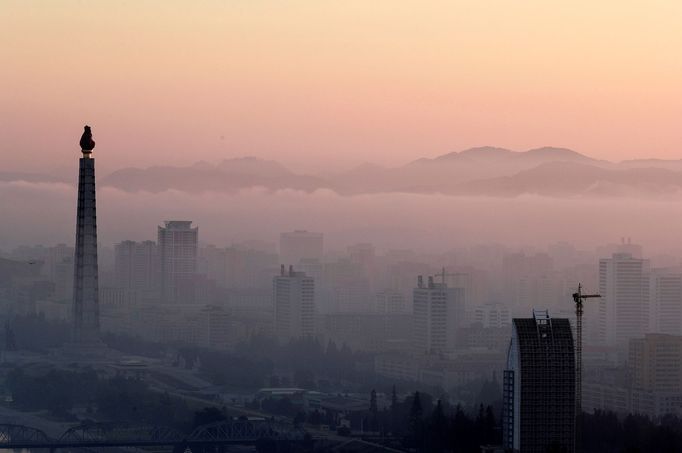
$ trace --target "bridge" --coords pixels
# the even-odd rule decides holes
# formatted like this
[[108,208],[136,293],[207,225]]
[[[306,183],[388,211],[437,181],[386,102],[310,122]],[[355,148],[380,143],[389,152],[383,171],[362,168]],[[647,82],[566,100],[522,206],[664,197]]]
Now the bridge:
[[289,424],[262,418],[242,418],[229,419],[198,427],[188,435],[168,427],[139,425],[119,423],[87,423],[70,428],[58,438],[51,438],[44,432],[38,429],[20,425],[8,424],[0,424],[0,449],[49,449],[53,451],[59,449],[118,447],[139,447],[172,446],[187,447],[191,450],[204,446],[235,445],[254,445],[261,440],[295,442],[303,442],[307,438],[305,430]]

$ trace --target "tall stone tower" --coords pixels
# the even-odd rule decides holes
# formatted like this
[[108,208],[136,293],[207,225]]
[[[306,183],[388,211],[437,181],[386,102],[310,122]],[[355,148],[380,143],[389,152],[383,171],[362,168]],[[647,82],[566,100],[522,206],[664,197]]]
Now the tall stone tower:
[[97,242],[95,180],[95,160],[91,156],[95,144],[89,126],[85,126],[85,131],[80,141],[82,156],[79,160],[79,172],[74,273],[73,308],[73,342],[79,344],[100,344],[99,330],[100,326],[99,319]]

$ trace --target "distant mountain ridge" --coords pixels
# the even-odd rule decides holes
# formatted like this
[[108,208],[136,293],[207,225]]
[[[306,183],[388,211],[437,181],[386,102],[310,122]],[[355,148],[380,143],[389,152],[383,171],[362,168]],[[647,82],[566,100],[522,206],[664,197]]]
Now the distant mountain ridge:
[[453,152],[438,156],[430,161],[439,161],[466,158],[476,161],[493,160],[498,159],[517,160],[521,161],[526,160],[544,160],[587,161],[594,161],[594,159],[567,148],[548,147],[544,147],[518,152],[503,148],[485,146],[481,147],[470,148],[459,152]]
[[232,192],[251,187],[263,187],[267,189],[276,190],[285,188],[310,192],[326,184],[322,179],[312,176],[296,175],[281,164],[275,161],[259,159],[254,157],[241,157],[222,161],[215,165],[205,162],[199,162],[187,167],[157,166],[143,169],[137,168],[126,168],[113,172],[100,181],[100,185],[115,187],[122,190],[133,192],[137,191],[160,192],[167,190],[177,190],[189,192],[204,192],[209,191]]
[[[309,175],[296,173],[277,161],[250,157],[227,159],[216,163],[200,162],[187,166],[156,166],[145,168],[122,168],[99,180],[100,187],[112,187],[129,192],[145,191],[155,193],[173,190],[191,193],[218,192],[236,193],[240,190],[257,187],[272,191],[293,190],[308,192],[319,190],[330,190],[342,195],[355,195],[377,193],[438,193],[455,195],[499,197],[516,197],[527,194],[555,197],[659,197],[682,193],[682,160],[643,159],[612,162],[595,159],[567,148],[543,147],[520,152],[498,147],[484,146],[448,153],[432,158],[422,158],[397,167],[384,167],[367,162],[349,170],[322,175]],[[24,180],[31,182],[45,182],[64,181],[47,175],[0,173],[0,181]]]

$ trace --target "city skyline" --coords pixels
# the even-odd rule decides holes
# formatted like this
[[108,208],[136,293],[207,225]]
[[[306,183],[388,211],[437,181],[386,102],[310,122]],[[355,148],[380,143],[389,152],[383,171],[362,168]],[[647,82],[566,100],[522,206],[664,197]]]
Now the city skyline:
[[491,2],[391,0],[333,2],[236,0],[112,2],[6,0],[0,4],[0,154],[0,438],[8,450],[143,448],[163,452],[369,452],[602,453],[680,451],[682,447],[682,142],[676,126],[682,113],[681,4],[666,1],[549,3],[537,0]]
[[[342,252],[330,250],[324,232],[297,230],[280,232],[278,246],[255,240],[222,247],[199,242],[199,226],[191,220],[167,220],[156,223],[157,241],[136,242],[126,239],[115,245],[115,254],[98,263],[95,221],[94,161],[86,147],[80,160],[77,237],[73,261],[69,245],[18,247],[0,259],[0,289],[9,297],[3,301],[11,313],[19,307],[46,323],[72,323],[79,348],[67,342],[55,350],[56,356],[111,366],[120,353],[97,339],[113,334],[157,344],[191,346],[212,354],[245,348],[245,341],[274,341],[269,348],[296,344],[309,354],[327,340],[325,355],[338,359],[358,351],[371,356],[374,376],[452,391],[462,399],[467,385],[482,385],[480,398],[493,400],[486,415],[489,428],[502,427],[487,438],[522,451],[543,451],[549,446],[573,451],[582,444],[582,414],[576,418],[575,408],[619,410],[655,417],[682,411],[676,394],[682,391],[679,367],[671,369],[670,349],[678,355],[681,336],[665,335],[682,325],[682,285],[682,260],[673,256],[648,258],[644,247],[628,237],[586,252],[564,241],[541,249],[518,250],[498,244],[474,246],[433,255],[418,249],[378,250],[372,242],[349,243]],[[320,397],[310,390],[327,384],[290,362],[297,387],[282,386],[290,377],[271,374],[272,387],[260,387],[250,403],[267,412],[274,398],[303,398],[304,408],[320,401],[325,414],[333,418],[339,403],[363,413],[364,400],[330,394]],[[587,307],[585,397],[576,402],[572,306],[569,295],[576,280],[600,289],[599,315]],[[58,288],[68,265],[74,269],[73,314],[69,316],[67,295]],[[96,323],[83,342],[79,321],[88,305],[96,307]],[[378,428],[380,424],[376,390],[370,390],[369,422]],[[6,322],[6,351],[17,349],[10,325],[21,321],[21,315]],[[638,379],[605,386],[609,379],[621,379],[633,370]],[[441,395],[433,417],[444,404],[452,404],[452,396]],[[358,426],[344,415],[329,422]],[[190,365],[201,380],[203,363]],[[533,320],[517,317],[533,308]],[[501,411],[501,426],[495,418],[493,404]],[[645,379],[647,368],[655,371],[655,378]],[[171,367],[188,367],[179,358]],[[498,378],[503,370],[503,394]],[[506,344],[508,364],[503,369]],[[402,304],[411,297],[412,307]]]

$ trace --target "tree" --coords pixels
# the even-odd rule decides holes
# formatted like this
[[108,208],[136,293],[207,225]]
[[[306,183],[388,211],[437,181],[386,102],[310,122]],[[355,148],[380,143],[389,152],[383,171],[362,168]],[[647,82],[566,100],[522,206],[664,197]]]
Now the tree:
[[195,412],[193,424],[194,428],[204,425],[220,421],[226,420],[226,414],[218,408],[214,407],[207,407],[199,411]]
[[409,419],[410,437],[412,446],[419,449],[423,443],[423,437],[424,433],[422,415],[423,412],[419,392],[415,392],[410,410]]
[[488,405],[486,409],[485,421],[484,426],[484,439],[486,444],[496,444],[501,443],[502,439],[500,438],[496,429],[497,424],[496,421],[492,406]]
[[434,452],[439,452],[444,450],[447,444],[448,432],[448,420],[444,413],[441,400],[439,399],[432,413],[429,421],[425,438],[427,444],[425,446],[427,451]]
[[414,395],[410,411],[410,418],[413,419],[420,419],[422,415],[422,407],[420,398],[420,394],[417,390]]
[[369,409],[370,413],[375,417],[378,412],[377,399],[377,395],[375,389],[372,389],[371,393],[370,394],[370,405]]
[[315,376],[312,370],[306,367],[300,367],[294,370],[294,379],[295,385],[301,388],[308,389],[316,389],[315,380]]
[[377,431],[378,427],[378,412],[377,397],[376,392],[373,388],[370,395],[370,405],[369,409],[370,415],[370,429],[373,431]]
[[396,410],[398,402],[397,393],[395,384],[394,383],[392,387],[391,398],[391,410],[392,412]]
[[312,424],[313,425],[320,425],[322,422],[322,415],[316,408],[313,412],[308,415],[308,420],[307,418],[308,423]]

